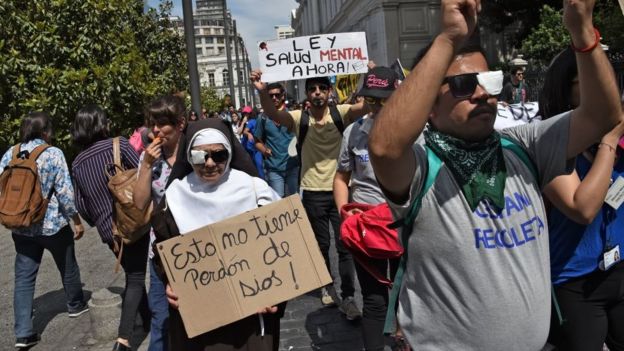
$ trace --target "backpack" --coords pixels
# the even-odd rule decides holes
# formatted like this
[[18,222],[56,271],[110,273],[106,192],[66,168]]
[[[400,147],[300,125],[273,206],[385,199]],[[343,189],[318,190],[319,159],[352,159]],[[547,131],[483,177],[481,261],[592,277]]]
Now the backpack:
[[[143,210],[136,207],[133,200],[133,191],[136,185],[137,179],[137,168],[127,170],[123,168],[121,161],[120,142],[119,136],[113,139],[113,146],[114,164],[110,164],[106,165],[105,170],[109,180],[107,185],[113,198],[113,234],[116,246],[118,240],[127,245],[135,242],[145,235],[149,229],[149,224],[152,207],[152,203]],[[114,175],[109,172],[111,168],[115,168]]]
[[[396,308],[406,266],[408,251],[406,247],[410,236],[412,232],[414,222],[422,205],[422,199],[429,190],[435,181],[442,165],[441,159],[429,148],[425,145],[428,169],[424,184],[419,194],[415,196],[405,217],[396,221],[389,226],[391,228],[401,228],[400,235],[400,242],[404,249],[404,253],[401,257],[398,269],[396,273],[389,297],[385,324],[384,329],[384,333],[392,333],[394,330],[394,323],[396,316]],[[501,143],[502,147],[511,151],[528,167],[536,180],[539,179],[535,166],[524,149],[506,136],[501,136]]]
[[[340,239],[347,250],[349,250],[355,260],[369,273],[379,282],[391,288],[392,283],[386,276],[385,272],[381,272],[374,265],[370,263],[370,258],[379,260],[400,258],[405,251],[399,242],[397,230],[388,228],[388,225],[393,222],[393,217],[390,209],[387,203],[383,203],[378,205],[373,205],[361,203],[351,203],[344,205],[341,209],[341,214],[344,219],[340,227]],[[353,209],[358,209],[364,211],[348,217],[346,217],[346,213]]]
[[13,149],[11,160],[0,177],[0,222],[6,227],[10,229],[20,229],[27,228],[34,224],[41,222],[44,218],[47,210],[48,204],[54,192],[54,187],[51,188],[46,198],[43,197],[36,160],[50,146],[46,144],[39,145],[31,152],[25,151],[20,151],[20,144],[16,144]]

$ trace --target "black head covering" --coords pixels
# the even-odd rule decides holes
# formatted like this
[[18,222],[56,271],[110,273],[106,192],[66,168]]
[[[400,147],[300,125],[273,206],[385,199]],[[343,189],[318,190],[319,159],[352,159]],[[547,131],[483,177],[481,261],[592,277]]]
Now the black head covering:
[[181,179],[193,171],[192,165],[188,162],[187,151],[188,146],[195,134],[201,130],[209,128],[213,128],[222,132],[229,140],[232,147],[232,159],[229,167],[244,172],[251,176],[258,177],[258,172],[249,155],[243,147],[241,143],[237,140],[229,123],[217,118],[210,118],[189,123],[180,138],[176,160],[173,166],[172,171],[167,183],[167,188],[174,179]]

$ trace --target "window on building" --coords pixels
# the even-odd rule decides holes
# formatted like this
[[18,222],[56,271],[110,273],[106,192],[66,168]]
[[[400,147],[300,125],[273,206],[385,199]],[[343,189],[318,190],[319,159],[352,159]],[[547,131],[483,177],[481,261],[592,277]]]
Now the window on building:
[[217,38],[217,43],[220,44],[224,44],[225,40],[225,38],[224,37],[221,37]]
[[224,71],[223,69],[223,85],[228,86],[230,85],[229,76],[229,72],[226,68]]
[[194,30],[194,34],[197,35],[201,34],[200,33],[200,30],[196,28]]
[[215,80],[215,76],[213,72],[209,73],[208,74],[208,82],[210,87],[212,87],[216,86]]
[[199,45],[203,44],[202,43],[202,39],[200,38],[195,38],[195,42],[196,46]]
[[212,44],[214,42],[214,38],[212,37],[208,37],[204,38],[205,42],[205,43],[209,44]]

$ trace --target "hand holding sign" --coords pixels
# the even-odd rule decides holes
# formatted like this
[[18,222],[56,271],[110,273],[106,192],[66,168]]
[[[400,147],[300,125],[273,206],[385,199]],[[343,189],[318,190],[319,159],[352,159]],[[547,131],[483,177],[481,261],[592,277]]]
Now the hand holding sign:
[[[295,195],[282,200],[156,244],[169,282],[166,289],[167,299],[171,306],[178,309],[189,337],[193,337],[257,313],[275,313],[277,304],[331,283],[331,279],[299,197]],[[205,304],[206,300],[220,302],[216,304]]]
[[261,81],[262,76],[262,72],[259,70],[253,70],[250,75],[250,79],[255,88],[259,91],[265,91],[267,87],[267,84]]
[[476,28],[477,18],[477,14],[481,9],[481,0],[442,0],[442,31],[441,35],[450,41],[457,50],[472,34]]

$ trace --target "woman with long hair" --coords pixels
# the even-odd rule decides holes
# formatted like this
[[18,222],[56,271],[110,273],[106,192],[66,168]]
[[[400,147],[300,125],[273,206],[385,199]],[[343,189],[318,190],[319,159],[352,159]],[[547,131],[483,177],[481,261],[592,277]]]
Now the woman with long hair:
[[[117,257],[117,247],[113,235],[113,198],[107,186],[108,182],[106,171],[114,164],[113,145],[113,138],[109,137],[109,120],[104,110],[96,105],[87,105],[78,111],[72,127],[72,137],[74,142],[81,150],[73,163],[72,172],[74,180],[76,201],[79,213],[91,226],[95,226],[102,240]],[[120,262],[127,277],[123,294],[122,311],[118,331],[118,336],[112,350],[124,351],[131,350],[129,341],[132,336],[137,315],[141,316],[144,330],[149,328],[150,316],[145,285],[145,280],[149,239],[149,235],[143,235],[139,240],[130,245],[124,245],[124,251]],[[137,168],[139,159],[135,151],[130,145],[127,139],[120,137],[120,153],[122,166],[126,169]]]
[[[0,162],[0,176],[9,177],[11,173],[10,162],[17,158],[27,159],[31,158],[35,159],[42,196],[49,199],[43,220],[20,228],[11,228],[12,236],[16,251],[15,262],[15,283],[13,300],[15,321],[14,326],[16,340],[15,347],[19,349],[28,348],[38,343],[40,338],[33,328],[33,302],[36,279],[44,251],[50,252],[61,275],[69,318],[75,318],[88,311],[88,307],[84,299],[79,267],[75,255],[74,241],[82,237],[84,230],[74,202],[74,191],[64,153],[56,147],[48,146],[53,136],[52,121],[46,112],[32,112],[22,120],[20,134],[20,143],[10,148],[3,156]],[[71,219],[74,224],[74,233],[68,223]]]
[[[544,188],[544,193],[553,206],[548,217],[550,236],[551,274],[555,299],[553,307],[549,342],[562,350],[601,350],[605,341],[610,350],[624,350],[624,265],[619,258],[624,247],[624,208],[605,201],[607,194],[622,188],[617,185],[624,175],[624,160],[619,140],[624,132],[624,123],[620,122],[616,127],[603,137],[600,141],[577,157],[574,171],[570,174],[557,177]],[[547,71],[545,82],[539,98],[542,120],[578,107],[580,102],[576,53],[569,47],[554,58]]]

